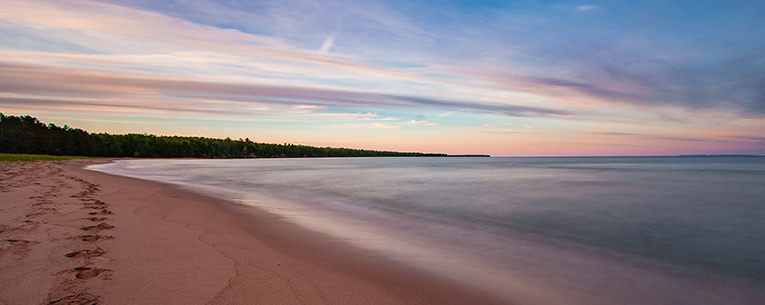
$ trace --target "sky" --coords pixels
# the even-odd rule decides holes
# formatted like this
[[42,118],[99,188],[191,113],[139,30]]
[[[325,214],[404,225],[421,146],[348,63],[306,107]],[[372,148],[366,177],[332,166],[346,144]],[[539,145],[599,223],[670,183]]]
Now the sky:
[[245,138],[258,142],[457,154],[490,154],[494,156],[572,156],[714,154],[765,154],[765,17],[765,1],[342,1],[129,0],[117,1],[61,0],[0,0],[0,113],[35,116],[42,121],[98,132]]

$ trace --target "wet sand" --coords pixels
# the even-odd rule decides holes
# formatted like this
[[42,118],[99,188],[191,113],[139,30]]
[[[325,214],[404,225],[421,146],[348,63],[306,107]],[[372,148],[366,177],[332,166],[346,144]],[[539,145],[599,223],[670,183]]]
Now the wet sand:
[[0,304],[507,304],[480,291],[392,261],[326,236],[306,230],[264,211],[180,189],[175,186],[94,172],[82,168],[89,164],[109,161],[97,160],[34,162],[0,162],[0,282]]

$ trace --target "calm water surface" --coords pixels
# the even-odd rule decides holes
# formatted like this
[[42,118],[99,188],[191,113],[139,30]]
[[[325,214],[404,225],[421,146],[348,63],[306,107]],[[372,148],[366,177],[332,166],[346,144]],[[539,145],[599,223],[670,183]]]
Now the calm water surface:
[[299,224],[343,238],[359,246],[386,254],[393,258],[521,302],[551,304],[765,304],[765,157],[698,157],[594,158],[377,158],[299,159],[177,160],[124,160],[91,168],[105,172],[174,183],[224,196],[277,213]]

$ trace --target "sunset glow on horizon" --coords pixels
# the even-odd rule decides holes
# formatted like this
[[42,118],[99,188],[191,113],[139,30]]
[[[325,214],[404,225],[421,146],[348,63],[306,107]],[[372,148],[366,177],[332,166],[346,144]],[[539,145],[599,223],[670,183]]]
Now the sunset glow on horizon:
[[490,154],[496,156],[740,154],[765,154],[765,5],[765,1],[605,2],[384,1],[242,1],[174,0],[170,1],[0,0],[0,113],[35,116],[45,122],[99,132],[246,138],[259,142],[458,154]]

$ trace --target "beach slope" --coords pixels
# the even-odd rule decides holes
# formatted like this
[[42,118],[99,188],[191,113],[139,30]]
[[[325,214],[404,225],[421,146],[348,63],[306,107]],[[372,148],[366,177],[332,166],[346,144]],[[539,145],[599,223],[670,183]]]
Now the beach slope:
[[0,298],[0,304],[477,304],[503,303],[468,288],[373,255],[363,255],[359,258],[334,256],[321,248],[351,247],[306,231],[262,211],[183,190],[169,185],[94,172],[82,168],[89,164],[109,161],[97,160],[72,160],[68,161],[0,162]]

